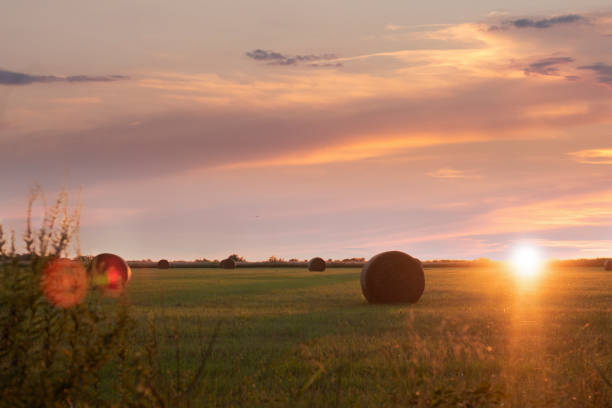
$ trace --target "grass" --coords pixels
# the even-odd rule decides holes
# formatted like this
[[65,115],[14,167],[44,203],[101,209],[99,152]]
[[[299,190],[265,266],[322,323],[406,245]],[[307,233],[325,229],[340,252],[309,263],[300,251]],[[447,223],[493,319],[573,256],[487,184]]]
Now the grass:
[[612,380],[612,275],[598,268],[555,268],[532,282],[520,282],[500,267],[426,269],[426,290],[420,302],[414,305],[366,305],[360,289],[359,269],[332,269],[322,273],[296,269],[135,269],[129,288],[129,301],[143,329],[149,319],[157,329],[162,356],[161,374],[177,388],[184,387],[190,372],[195,371],[217,321],[222,324],[206,367],[201,404],[212,406],[414,406],[597,407],[612,406],[612,387],[605,382]]

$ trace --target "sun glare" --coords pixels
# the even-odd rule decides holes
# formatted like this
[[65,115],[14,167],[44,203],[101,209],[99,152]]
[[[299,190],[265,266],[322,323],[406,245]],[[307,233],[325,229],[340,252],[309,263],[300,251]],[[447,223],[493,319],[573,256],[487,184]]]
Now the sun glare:
[[541,270],[543,262],[540,251],[535,247],[531,245],[519,245],[513,251],[511,257],[511,263],[514,269],[514,271],[518,276],[527,278],[537,275]]

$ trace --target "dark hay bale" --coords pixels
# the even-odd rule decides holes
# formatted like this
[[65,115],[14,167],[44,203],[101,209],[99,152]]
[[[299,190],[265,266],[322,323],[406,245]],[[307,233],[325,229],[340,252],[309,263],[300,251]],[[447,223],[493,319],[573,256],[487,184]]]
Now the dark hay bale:
[[157,266],[158,269],[168,269],[170,268],[170,264],[168,260],[164,259],[158,261]]
[[425,287],[424,271],[421,263],[419,260],[399,251],[391,251],[381,253],[373,257],[363,266],[361,274],[361,282],[362,292],[369,303],[416,303],[422,295]]
[[607,271],[612,271],[612,260],[606,260],[604,264],[604,269]]
[[235,269],[236,265],[236,263],[234,259],[229,258],[222,260],[220,263],[220,267],[224,269]]
[[326,261],[319,257],[313,257],[308,263],[308,270],[310,271],[321,272],[325,271],[326,267]]
[[113,296],[119,296],[127,284],[131,277],[131,270],[127,263],[120,257],[116,255],[108,253],[104,253],[98,255],[93,259],[89,269],[89,273],[94,285],[106,295]]

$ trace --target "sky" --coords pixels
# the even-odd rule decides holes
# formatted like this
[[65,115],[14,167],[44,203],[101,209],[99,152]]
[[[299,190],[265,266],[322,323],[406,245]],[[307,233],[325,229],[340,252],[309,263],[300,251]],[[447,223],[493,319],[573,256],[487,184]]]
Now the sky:
[[288,259],[369,257],[384,250],[401,250],[421,259],[505,259],[514,246],[531,242],[552,258],[612,257],[612,8],[608,0],[474,1],[434,0],[426,2],[341,0],[335,1],[215,1],[108,0],[104,2],[58,0],[53,2],[14,1],[4,5],[0,20],[0,219],[4,227],[22,231],[29,189],[39,183],[49,201],[65,186],[74,202],[82,202],[81,251],[86,254],[114,252],[128,259],[220,259],[234,252],[254,261],[274,256]]

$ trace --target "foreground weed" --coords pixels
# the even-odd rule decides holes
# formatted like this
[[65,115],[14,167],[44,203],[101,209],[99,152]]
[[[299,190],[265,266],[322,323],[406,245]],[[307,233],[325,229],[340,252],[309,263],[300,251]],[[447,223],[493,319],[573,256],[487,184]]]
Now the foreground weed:
[[70,243],[76,242],[76,251],[79,256],[78,237],[80,209],[69,210],[67,193],[62,191],[52,207],[45,209],[41,227],[35,232],[31,224],[33,204],[39,199],[44,202],[44,197],[38,187],[31,194],[27,209],[26,227],[23,237],[26,254],[18,254],[14,231],[8,241],[0,224],[0,407],[189,407],[200,391],[205,364],[211,353],[217,330],[201,353],[201,365],[189,382],[182,384],[180,374],[171,393],[165,398],[164,384],[159,380],[154,326],[145,334],[150,340],[143,352],[136,335],[136,322],[130,315],[127,299],[105,299],[96,290],[89,290],[84,298],[74,296],[74,283],[81,270],[84,275],[84,266],[60,270],[49,279],[49,265],[75,265],[69,260],[61,260],[68,255]]

